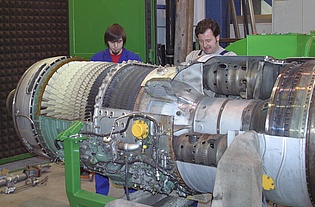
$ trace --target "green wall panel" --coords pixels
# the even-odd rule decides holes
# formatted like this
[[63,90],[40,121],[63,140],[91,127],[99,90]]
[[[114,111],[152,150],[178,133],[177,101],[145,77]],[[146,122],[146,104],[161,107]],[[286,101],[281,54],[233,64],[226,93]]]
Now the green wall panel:
[[250,56],[271,56],[277,59],[282,59],[296,57],[315,57],[315,34],[305,34],[290,33],[286,34],[267,34],[253,35],[249,35],[245,38],[231,44],[225,48],[229,51],[234,51],[237,55]]
[[[88,0],[69,0],[69,12],[70,34],[70,55],[86,58],[90,58],[95,53],[106,48],[104,41],[104,33],[108,26],[114,23],[118,23],[123,26],[127,34],[127,40],[125,46],[125,48],[134,52],[140,56],[144,62],[147,62],[147,55],[152,48],[147,48],[147,30],[151,28],[147,26],[146,20],[151,20],[153,14],[147,13],[146,6],[155,1],[141,0]],[[151,41],[155,39],[155,34],[150,39]]]

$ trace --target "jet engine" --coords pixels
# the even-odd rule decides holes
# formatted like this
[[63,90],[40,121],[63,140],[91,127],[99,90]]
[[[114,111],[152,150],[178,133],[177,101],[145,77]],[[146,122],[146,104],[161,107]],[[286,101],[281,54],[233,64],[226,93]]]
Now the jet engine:
[[80,143],[81,164],[84,169],[108,176],[115,184],[143,190],[155,193],[170,194],[173,190],[183,197],[191,195],[213,192],[216,170],[219,162],[233,140],[232,134],[238,134],[248,131],[257,132],[258,149],[263,167],[263,173],[274,179],[274,190],[263,191],[267,199],[276,203],[293,206],[313,206],[315,197],[315,155],[315,111],[314,102],[315,60],[299,58],[280,60],[265,56],[203,56],[197,61],[176,66],[159,66],[130,61],[118,64],[105,62],[91,62],[78,58],[61,56],[41,60],[30,67],[21,78],[11,98],[11,109],[15,128],[21,140],[30,152],[46,156],[57,162],[64,160],[64,144],[56,139],[57,135],[68,128],[76,120],[82,121],[84,125],[80,133],[88,137]]

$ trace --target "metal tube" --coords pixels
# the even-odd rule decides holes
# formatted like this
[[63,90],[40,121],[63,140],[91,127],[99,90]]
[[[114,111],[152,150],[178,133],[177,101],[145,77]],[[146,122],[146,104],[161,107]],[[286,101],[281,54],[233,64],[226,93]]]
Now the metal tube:
[[140,143],[136,143],[132,144],[128,143],[120,143],[118,146],[119,149],[121,150],[130,151],[134,151],[140,149]]
[[2,187],[7,185],[7,183],[12,182],[14,184],[20,181],[26,180],[28,176],[24,173],[23,174],[10,176],[3,178],[0,180],[0,187]]
[[242,0],[241,3],[242,3],[243,19],[244,33],[244,37],[246,37],[249,33],[248,25],[247,14],[247,7],[246,0]]
[[255,16],[253,6],[252,0],[248,0],[248,2],[249,16],[251,23],[252,34],[256,34],[257,32],[255,22]]
[[166,4],[166,63],[171,64],[175,63],[174,62],[174,48],[175,30],[175,19],[176,5],[176,1],[174,0],[169,0],[165,2]]
[[232,20],[234,29],[235,37],[236,38],[240,38],[240,33],[238,25],[237,17],[236,12],[235,4],[233,0],[229,0],[230,7],[232,14]]

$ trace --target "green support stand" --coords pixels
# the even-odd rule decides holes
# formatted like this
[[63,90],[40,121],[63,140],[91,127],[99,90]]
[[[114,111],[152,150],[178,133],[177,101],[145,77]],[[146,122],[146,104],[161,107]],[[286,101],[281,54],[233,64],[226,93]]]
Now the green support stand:
[[65,170],[66,191],[69,202],[71,207],[104,207],[108,203],[116,199],[115,198],[98,194],[91,192],[86,191],[81,189],[80,170],[80,154],[79,149],[80,145],[80,141],[86,139],[86,136],[79,137],[73,135],[77,135],[83,127],[83,122],[75,121],[68,129],[61,133],[57,135],[57,140],[64,141]]

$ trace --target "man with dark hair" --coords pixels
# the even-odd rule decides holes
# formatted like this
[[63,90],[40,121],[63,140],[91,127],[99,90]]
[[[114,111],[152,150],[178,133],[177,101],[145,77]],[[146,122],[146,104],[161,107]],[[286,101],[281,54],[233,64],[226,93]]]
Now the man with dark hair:
[[[92,56],[91,61],[101,61],[119,63],[130,60],[142,61],[140,57],[136,54],[124,48],[124,44],[126,43],[126,33],[123,27],[116,23],[109,26],[104,35],[104,41],[108,48],[97,53]],[[103,176],[95,173],[95,183],[96,193],[102,194],[107,196],[109,192],[110,185],[108,177]],[[129,192],[133,192],[133,189],[129,189]]]
[[124,48],[124,46],[126,42],[126,33],[123,27],[116,23],[109,26],[104,35],[104,41],[108,48],[97,53],[92,56],[91,61],[101,61],[119,63],[129,60],[136,60],[141,62],[142,61],[140,57],[136,54]]
[[237,55],[233,52],[229,52],[220,46],[219,42],[220,38],[220,28],[216,21],[212,19],[204,19],[199,22],[198,23],[195,29],[195,34],[200,46],[200,50],[195,50],[188,54],[186,58],[186,62],[190,62],[190,61],[194,60],[200,56],[205,54],[216,55],[232,56],[236,56]]

